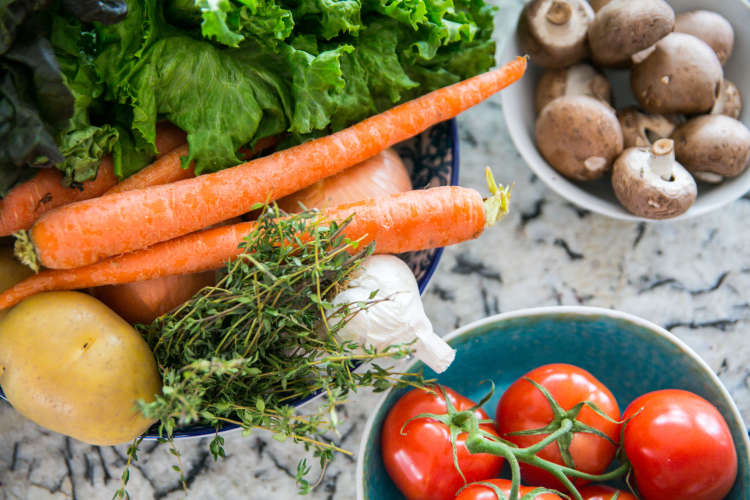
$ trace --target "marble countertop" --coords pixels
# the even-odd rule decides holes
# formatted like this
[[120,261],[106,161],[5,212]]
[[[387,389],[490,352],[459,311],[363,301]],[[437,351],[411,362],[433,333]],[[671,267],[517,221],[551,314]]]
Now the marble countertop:
[[[529,171],[511,144],[498,96],[459,117],[461,148],[461,185],[484,189],[483,167],[491,164],[500,182],[515,182],[512,212],[507,219],[477,240],[447,249],[424,297],[426,311],[440,335],[485,316],[521,308],[555,305],[582,305],[612,308],[639,315],[670,330],[702,356],[730,390],[746,422],[750,422],[750,237],[745,221],[750,220],[750,194],[713,214],[680,222],[653,224],[615,221],[577,208],[552,192]],[[278,443],[262,432],[246,436],[235,432],[225,435],[227,458],[216,463],[208,452],[208,439],[182,440],[177,443],[190,491],[186,496],[171,468],[177,461],[165,444],[144,441],[128,487],[133,499],[247,499],[296,498],[295,470],[304,450],[289,443]],[[16,413],[8,404],[0,401],[0,500],[110,499],[119,485],[127,447],[99,447],[83,444],[37,427]],[[355,464],[361,432],[379,395],[364,393],[353,396],[341,412],[342,426],[338,444],[355,453],[355,458],[340,456],[325,471],[308,499],[355,499]]]

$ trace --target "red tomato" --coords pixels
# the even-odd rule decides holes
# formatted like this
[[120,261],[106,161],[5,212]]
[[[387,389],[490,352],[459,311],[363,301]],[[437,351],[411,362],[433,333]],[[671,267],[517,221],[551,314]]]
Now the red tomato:
[[[460,494],[454,500],[498,500],[496,493],[489,487],[479,484],[472,484],[463,489]],[[490,479],[492,480],[481,481],[491,483],[498,487],[505,495],[509,495],[511,487],[511,481],[506,479]],[[544,493],[533,497],[533,500],[562,500],[560,496],[550,493]],[[538,487],[532,486],[521,486],[520,491],[520,497],[529,493]]]
[[579,492],[582,496],[583,500],[611,500],[618,491],[620,493],[616,500],[639,500],[633,494],[620,490],[601,485],[591,485],[580,489]]
[[[381,436],[381,451],[387,471],[393,481],[408,500],[453,500],[458,490],[465,484],[454,465],[449,428],[442,423],[430,418],[422,418],[411,421],[401,432],[405,422],[417,415],[427,413],[441,415],[447,413],[445,400],[438,390],[436,395],[424,390],[412,390],[401,398],[390,411],[385,420]],[[499,474],[504,460],[500,457],[487,454],[470,454],[465,447],[466,433],[459,433],[457,440],[458,463],[468,483],[495,477]],[[475,406],[474,402],[445,387],[447,395],[457,411],[467,410]],[[488,419],[487,414],[479,408],[474,413],[478,419]],[[491,425],[483,424],[482,429],[496,435]]]
[[737,455],[731,434],[726,422],[717,409],[706,400],[690,392],[679,390],[662,390],[646,394],[633,401],[625,411],[624,419],[633,418],[625,424],[624,437],[625,451],[633,467],[633,477],[643,500],[722,500],[731,489],[737,473]]
[[[616,421],[620,419],[619,407],[612,393],[590,373],[576,366],[565,364],[549,364],[537,368],[524,375],[544,387],[565,411],[584,401],[592,402],[607,415]],[[542,392],[523,377],[512,384],[502,396],[498,404],[496,414],[496,425],[500,436],[522,447],[527,447],[543,439],[548,434],[540,434],[524,436],[508,436],[512,432],[542,428],[553,420],[552,408]],[[576,433],[573,437],[569,450],[577,470],[593,474],[603,473],[614,457],[617,448],[604,438],[592,434]],[[579,414],[578,420],[601,431],[615,442],[619,440],[620,425],[607,420],[585,406]],[[529,484],[537,484],[564,491],[564,486],[549,473],[532,466],[521,464],[523,481]],[[564,464],[557,444],[552,443],[539,452],[538,456],[559,464]],[[576,485],[586,483],[581,481],[575,481]]]

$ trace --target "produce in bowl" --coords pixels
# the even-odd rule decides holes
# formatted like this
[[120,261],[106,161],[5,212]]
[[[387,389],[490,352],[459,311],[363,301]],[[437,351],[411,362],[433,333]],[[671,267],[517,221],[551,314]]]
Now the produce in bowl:
[[[521,400],[515,412],[530,419],[530,426],[498,430],[505,439],[516,437],[548,439],[531,450],[524,450],[477,433],[473,422],[460,412],[439,418],[456,426],[459,432],[469,432],[466,441],[468,449],[485,453],[500,453],[523,478],[521,484],[533,488],[535,478],[513,465],[514,457],[522,462],[551,444],[552,435],[561,436],[574,427],[580,427],[570,441],[559,442],[573,454],[569,464],[536,460],[535,464],[587,480],[597,479],[578,471],[572,472],[578,463],[572,451],[594,437],[608,440],[575,422],[585,414],[597,414],[595,406],[563,404],[561,395],[547,397],[542,390],[565,387],[564,380],[579,380],[573,372],[545,381],[536,376],[524,377],[537,371],[572,365],[592,375],[598,382],[592,388],[602,385],[616,398],[618,407],[633,411],[642,407],[639,396],[667,389],[687,391],[710,403],[716,410],[704,414],[686,410],[694,419],[658,417],[660,410],[654,408],[654,429],[661,421],[677,430],[681,425],[706,446],[705,453],[686,454],[680,447],[683,439],[672,439],[675,448],[661,447],[662,458],[645,470],[633,450],[632,464],[653,477],[669,473],[669,484],[681,483],[685,489],[676,496],[641,496],[649,500],[699,497],[733,500],[744,499],[750,491],[750,441],[738,410],[715,374],[691,349],[665,330],[637,317],[611,310],[583,307],[555,307],[517,311],[484,319],[460,329],[448,336],[448,343],[457,350],[456,360],[447,371],[438,375],[426,369],[424,375],[474,401],[479,401],[488,394],[488,380],[494,382],[494,395],[481,406],[497,424],[503,416],[495,408],[513,385],[524,388],[527,399]],[[362,438],[357,468],[357,500],[408,499],[388,475],[381,443],[388,413],[408,390],[395,388],[383,397],[367,424]],[[627,492],[628,488],[621,476],[629,466],[617,456],[605,475],[609,486]],[[637,438],[626,439],[625,446],[640,447],[644,456],[653,453],[647,447],[659,440],[637,437],[648,435],[635,426],[630,429]],[[722,480],[733,475],[731,466],[722,467],[722,474],[709,471],[707,457],[731,464],[732,452],[736,463],[736,475],[728,487]],[[600,499],[589,484],[576,487],[582,498]],[[535,419],[537,406],[529,403],[535,399],[547,400],[547,414]],[[629,424],[623,415],[609,421],[602,413],[600,421],[628,429]],[[720,482],[727,488],[707,493],[706,484]],[[718,438],[713,445],[703,439],[710,432]],[[649,495],[648,479],[644,476],[642,494]],[[409,371],[424,368],[418,362],[404,368]],[[579,498],[566,488],[561,491],[573,498]],[[722,420],[709,419],[717,410]],[[614,441],[619,444],[622,434],[616,431]],[[538,388],[528,381],[543,380]],[[731,445],[727,445],[726,435],[731,435]],[[689,481],[681,472],[694,476]],[[643,416],[650,411],[644,405]],[[616,492],[602,498],[609,500]],[[618,498],[632,498],[621,493]],[[592,379],[583,378],[581,385]],[[707,424],[702,430],[699,421]],[[674,401],[672,409],[681,403]],[[664,458],[673,452],[672,459]]]
[[[674,128],[697,118],[695,113],[708,116],[723,115],[732,119],[739,132],[731,132],[737,138],[746,135],[750,115],[742,106],[742,94],[750,93],[750,83],[743,68],[750,59],[748,34],[739,28],[750,22],[750,11],[744,2],[721,2],[710,5],[694,0],[647,2],[613,1],[592,3],[596,13],[589,27],[590,54],[567,67],[550,69],[544,59],[534,63],[533,51],[527,84],[513,88],[503,95],[503,109],[513,142],[530,168],[558,194],[584,208],[615,218],[629,220],[654,220],[682,218],[704,214],[740,197],[750,189],[750,176],[741,140],[732,141],[731,152],[718,153],[737,159],[735,164],[725,160],[704,161],[702,167],[687,165],[687,155],[677,154],[676,159],[696,181],[697,195],[694,201],[664,202],[658,198],[646,198],[647,204],[622,205],[606,170],[598,179],[582,182],[580,176],[570,175],[571,169],[558,165],[565,145],[552,152],[543,143],[553,142],[555,137],[543,138],[535,134],[537,117],[542,115],[537,85],[550,103],[548,79],[575,67],[591,65],[592,74],[600,73],[611,86],[612,100],[602,97],[606,104],[615,107],[620,118],[625,151],[632,147],[649,148],[659,138],[675,139],[675,152],[687,145],[678,143]],[[588,137],[582,133],[579,138],[568,139],[567,155],[577,155],[581,165],[588,159],[602,157],[594,149],[587,155],[578,145]],[[598,95],[571,75],[566,80],[567,88],[557,95]],[[597,59],[598,43],[593,40],[604,37],[608,42],[600,45],[624,55],[632,52],[629,63],[600,53]],[[523,48],[523,33],[518,33],[506,42],[506,54],[515,53]],[[702,152],[722,147],[721,141],[712,140],[712,146],[706,148],[704,140],[695,142]],[[600,27],[627,21],[627,28],[605,30]],[[639,18],[635,12],[648,13],[649,9],[662,11]],[[633,39],[617,41],[607,37],[622,37],[632,35]],[[598,77],[595,84],[600,88],[605,86]],[[654,210],[641,210],[650,204]],[[592,113],[591,122],[600,118]],[[653,39],[652,27],[659,38]]]
[[[414,190],[404,184],[341,198],[303,199],[311,210],[289,214],[270,202],[318,183],[343,194],[353,183],[342,172],[457,115],[522,77],[527,63],[522,57],[493,70],[492,8],[481,2],[459,2],[450,7],[432,2],[395,9],[375,3],[317,7],[273,2],[261,8],[231,1],[199,7],[189,2],[167,4],[150,0],[96,2],[92,13],[82,13],[65,3],[41,2],[22,12],[2,9],[10,24],[0,52],[0,64],[14,76],[4,81],[3,103],[46,132],[32,135],[15,121],[1,131],[25,147],[0,155],[0,236],[15,232],[17,256],[40,272],[0,291],[0,339],[14,346],[3,363],[10,402],[23,408],[23,392],[45,394],[28,375],[30,352],[15,337],[19,312],[44,297],[81,296],[76,290],[91,290],[129,317],[150,348],[161,383],[113,374],[130,392],[108,382],[106,366],[90,365],[90,378],[122,397],[116,408],[143,419],[110,440],[127,441],[142,431],[142,423],[157,422],[154,432],[169,440],[189,425],[209,426],[215,435],[210,447],[215,458],[224,454],[219,431],[231,426],[265,430],[310,447],[323,464],[341,449],[318,436],[337,427],[336,407],[359,386],[381,390],[393,384],[392,369],[360,363],[415,354],[439,371],[448,366],[454,353],[434,332],[420,305],[417,281],[410,268],[390,254],[429,251],[478,236],[507,212],[510,192],[488,175],[489,197],[459,186],[430,186],[413,170]],[[88,412],[59,412],[46,421],[33,405],[24,410],[37,420],[75,437],[100,443],[86,434]],[[43,316],[33,316],[24,328],[71,340],[71,347],[97,351],[72,333],[84,331],[74,320],[45,324]],[[308,417],[295,416],[295,406],[322,392],[327,395]],[[346,328],[353,319],[379,326],[365,337]],[[67,379],[57,408],[76,405]],[[11,92],[40,80],[50,84],[31,92]],[[127,15],[103,16],[111,6],[126,7]],[[103,339],[117,330],[113,323],[102,321]],[[137,316],[122,306],[136,304],[136,297],[144,299]],[[87,294],[91,307],[118,316]],[[142,435],[130,446],[128,464],[134,460]],[[435,261],[414,266],[428,275]],[[340,298],[355,289],[365,298]],[[118,496],[126,496],[127,469]]]

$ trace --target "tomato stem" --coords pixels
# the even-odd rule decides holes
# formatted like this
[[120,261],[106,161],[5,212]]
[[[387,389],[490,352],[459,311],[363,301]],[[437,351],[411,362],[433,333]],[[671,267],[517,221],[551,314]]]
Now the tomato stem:
[[558,438],[567,433],[573,428],[573,422],[569,419],[565,418],[561,420],[560,428],[535,444],[523,449],[527,453],[530,455],[534,455],[550,444],[558,440]]
[[565,417],[561,422],[560,428],[553,432],[537,443],[525,448],[521,448],[483,436],[475,426],[469,433],[465,442],[467,450],[472,453],[486,453],[504,457],[508,462],[511,468],[512,486],[509,500],[519,500],[518,491],[520,480],[520,462],[535,466],[548,471],[564,484],[575,500],[583,500],[569,477],[573,477],[596,481],[605,481],[623,476],[629,470],[629,464],[625,463],[614,470],[604,474],[598,475],[589,474],[566,466],[557,464],[537,456],[538,452],[573,429],[573,422]]
[[[402,432],[410,421],[422,418],[430,418],[440,421],[450,429],[452,443],[454,447],[454,463],[461,476],[465,478],[458,465],[455,447],[456,440],[459,433],[466,433],[465,447],[472,454],[482,453],[500,456],[506,459],[511,469],[511,487],[508,500],[519,500],[521,475],[520,462],[546,471],[560,481],[570,493],[570,499],[583,500],[571,478],[576,478],[598,482],[616,479],[628,473],[630,469],[630,463],[618,453],[618,459],[624,463],[608,473],[596,475],[577,470],[569,456],[562,465],[540,457],[538,453],[548,446],[554,444],[558,446],[563,457],[567,454],[572,434],[579,432],[588,433],[604,437],[617,446],[609,437],[577,420],[578,414],[584,405],[591,406],[596,413],[603,413],[595,405],[585,402],[567,410],[563,409],[552,397],[546,389],[532,380],[528,380],[539,389],[549,402],[554,416],[551,422],[545,427],[512,433],[516,435],[535,435],[546,434],[541,440],[523,449],[501,437],[489,434],[479,426],[485,422],[480,420],[474,415],[473,410],[457,411],[445,393],[442,386],[438,386],[443,393],[446,403],[446,413],[439,415],[427,413],[420,414],[408,420],[402,428]],[[494,385],[488,396],[483,401],[487,401],[494,391]]]

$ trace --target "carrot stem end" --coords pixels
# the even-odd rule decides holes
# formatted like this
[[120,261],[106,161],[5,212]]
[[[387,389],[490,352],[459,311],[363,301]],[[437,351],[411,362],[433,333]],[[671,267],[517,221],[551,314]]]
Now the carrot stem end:
[[490,192],[490,196],[484,200],[484,205],[486,225],[488,227],[493,225],[498,221],[505,217],[509,211],[512,187],[508,186],[498,185],[495,180],[490,168],[486,166],[485,171],[486,180]]
[[13,233],[15,238],[14,249],[14,254],[17,259],[36,273],[38,273],[40,269],[39,262],[29,233],[25,230],[20,230]]

